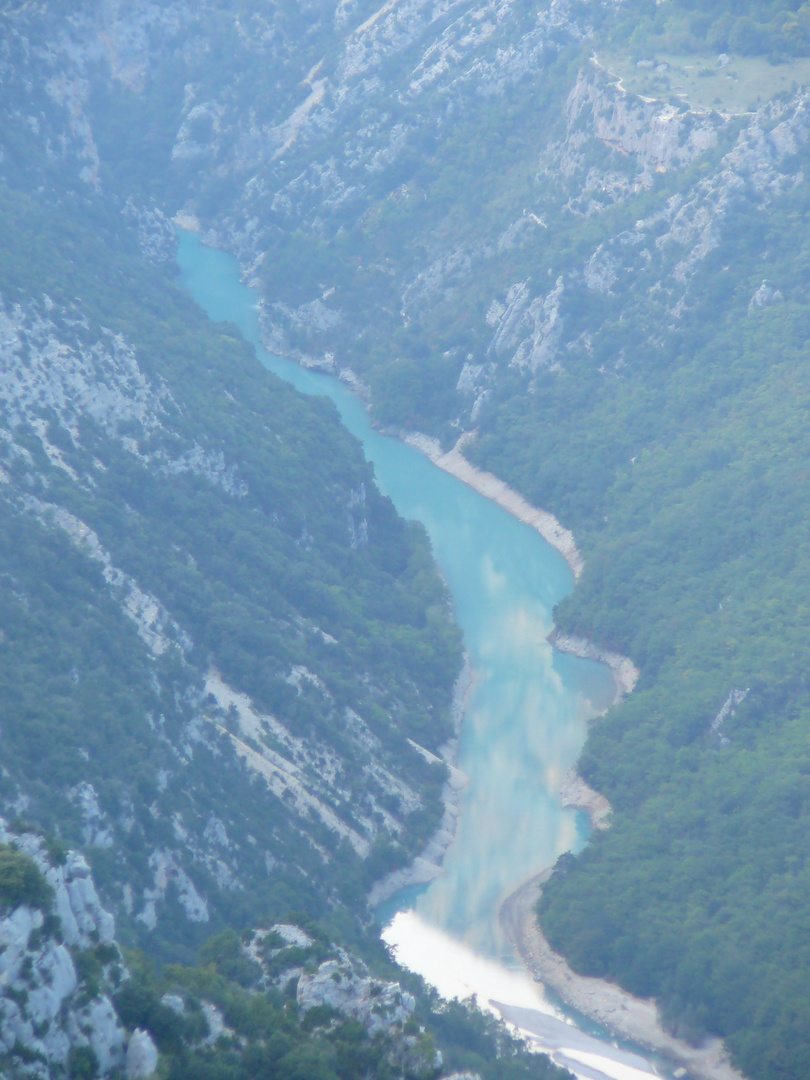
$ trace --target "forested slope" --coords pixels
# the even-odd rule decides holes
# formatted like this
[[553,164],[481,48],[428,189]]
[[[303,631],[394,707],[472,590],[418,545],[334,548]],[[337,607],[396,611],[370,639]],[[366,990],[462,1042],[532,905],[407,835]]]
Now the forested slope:
[[[582,773],[614,803],[613,827],[555,875],[544,894],[542,925],[574,965],[657,997],[668,1024],[690,1038],[710,1029],[724,1035],[737,1063],[751,1078],[804,1078],[810,1071],[807,933],[807,729],[806,645],[808,484],[807,384],[810,109],[807,10],[797,3],[495,2],[353,4],[140,4],[86,4],[72,11],[3,5],[4,176],[29,190],[53,184],[120,210],[152,258],[171,249],[167,221],[178,209],[197,217],[209,240],[233,251],[263,293],[262,324],[267,344],[367,384],[376,418],[394,428],[427,430],[450,445],[467,430],[466,452],[574,529],[587,563],[579,588],[558,612],[558,626],[629,654],[643,671],[636,694],[593,728],[582,758]],[[214,650],[267,709],[293,696],[254,664],[230,630],[246,611],[239,584],[194,535],[227,601],[198,612],[201,647]],[[339,673],[324,645],[323,670],[301,658],[342,706]],[[390,660],[399,664],[401,634],[428,633],[398,610]],[[366,565],[371,596],[379,572],[408,581],[408,562]],[[134,559],[129,532],[110,522],[105,537]],[[437,708],[409,713],[420,731],[437,730]],[[359,658],[374,607],[355,610]],[[316,557],[340,560],[307,521]],[[44,432],[78,476],[69,442]],[[307,684],[292,705],[313,725]],[[186,551],[186,524],[164,539]],[[150,588],[175,588],[155,566]],[[261,641],[278,650],[277,635],[263,626]],[[171,602],[184,612],[189,598],[178,588]],[[216,421],[231,439],[225,403]],[[68,485],[77,518],[84,497]]]
[[428,764],[414,743],[437,752],[454,733],[449,698],[460,663],[459,637],[423,531],[402,521],[376,488],[372,470],[326,400],[307,400],[264,370],[236,332],[211,324],[174,282],[174,269],[142,261],[135,233],[102,198],[84,202],[63,191],[57,216],[47,199],[1,189],[2,575],[2,806],[12,820],[0,819],[0,1075],[7,1078],[184,1077],[347,1080],[430,1080],[465,1068],[486,1079],[548,1080],[569,1075],[526,1049],[471,1007],[444,1004],[391,961],[369,920],[365,897],[373,880],[416,853],[439,822],[445,768]]
[[439,820],[442,769],[430,770],[408,736],[436,750],[452,735],[449,694],[460,662],[458,640],[423,534],[399,520],[331,406],[303,399],[263,370],[239,338],[212,327],[168,277],[115,250],[98,207],[93,234],[66,204],[61,223],[31,198],[4,195],[4,408],[3,567],[4,581],[4,795],[36,823],[92,845],[102,886],[114,893],[131,929],[176,950],[195,924],[239,920],[257,901],[322,908],[333,889],[354,907],[372,879],[406,856],[399,844],[421,845]]
[[86,859],[20,825],[11,827],[0,817],[0,956],[4,965],[0,1001],[0,1070],[10,1080],[93,1080],[98,1077],[240,1080],[354,1080],[359,1075],[387,1080],[434,1080],[442,1073],[472,1070],[484,1080],[564,1080],[569,1075],[512,1039],[497,1022],[468,1005],[441,1003],[416,979],[397,968],[372,936],[357,942],[367,960],[339,944],[325,927],[298,913],[285,922],[263,922],[260,928],[227,929],[205,941],[192,965],[156,963],[141,953],[120,950],[112,915],[102,906]]

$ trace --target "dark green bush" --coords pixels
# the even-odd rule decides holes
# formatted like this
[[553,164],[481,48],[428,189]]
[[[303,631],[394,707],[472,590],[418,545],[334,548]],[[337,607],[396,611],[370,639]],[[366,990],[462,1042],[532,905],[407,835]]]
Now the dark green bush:
[[0,844],[0,911],[9,911],[23,904],[44,910],[50,907],[53,897],[53,891],[32,859],[9,844]]

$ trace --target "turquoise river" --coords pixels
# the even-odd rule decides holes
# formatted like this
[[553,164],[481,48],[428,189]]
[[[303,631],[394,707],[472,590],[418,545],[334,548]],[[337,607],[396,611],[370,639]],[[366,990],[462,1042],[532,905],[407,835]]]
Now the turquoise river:
[[520,884],[568,850],[581,848],[590,828],[583,813],[561,807],[558,787],[583,746],[587,722],[613,698],[613,677],[604,665],[559,654],[548,643],[553,607],[573,586],[573,575],[563,558],[537,532],[438,467],[416,449],[373,430],[361,401],[339,380],[270,354],[260,344],[257,295],[241,283],[238,263],[231,256],[203,245],[197,235],[181,231],[178,256],[181,281],[213,320],[235,323],[265,366],[306,393],[325,395],[334,401],[346,426],[362,443],[380,486],[403,516],[423,522],[449,586],[475,677],[464,715],[457,765],[469,780],[461,793],[458,833],[444,860],[444,873],[428,886],[404,891],[385,910],[384,936],[404,965],[418,972],[447,996],[476,994],[484,1007],[492,1000],[535,1009],[544,1016],[545,1036],[538,1043],[585,1080],[634,1080],[668,1071],[651,1064],[563,1015],[523,970],[497,925],[500,905]]

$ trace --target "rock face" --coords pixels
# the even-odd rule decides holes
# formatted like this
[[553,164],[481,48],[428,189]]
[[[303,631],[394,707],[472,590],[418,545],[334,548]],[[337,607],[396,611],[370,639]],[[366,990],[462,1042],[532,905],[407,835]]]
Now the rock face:
[[158,1062],[158,1052],[148,1032],[136,1028],[130,1039],[126,1054],[125,1073],[128,1080],[145,1080],[154,1075]]
[[[718,144],[718,134],[726,123],[721,117],[694,113],[681,106],[641,98],[624,92],[614,79],[594,60],[580,72],[566,103],[566,137],[546,152],[544,167],[546,174],[578,179],[589,198],[581,201],[577,207],[580,212],[595,213],[632,192],[651,187],[653,176],[684,167]],[[634,176],[621,170],[603,171],[587,165],[586,144],[591,138],[637,164]]]
[[296,1000],[303,1013],[318,1008],[326,1008],[360,1023],[370,1036],[385,1036],[389,1043],[388,1062],[398,1074],[423,1078],[434,1076],[442,1063],[441,1053],[423,1045],[419,1030],[411,1021],[416,1005],[415,999],[397,983],[373,978],[361,962],[351,958],[342,950],[338,950],[338,957],[320,964],[314,973],[299,975]]
[[297,998],[300,1009],[307,1011],[318,1006],[327,1006],[358,1021],[372,1034],[395,1027],[404,1027],[415,1009],[415,999],[395,983],[383,982],[359,975],[345,959],[341,961],[331,960],[321,964],[313,975],[302,975],[298,983]]
[[[539,374],[561,371],[571,358],[590,359],[599,375],[622,377],[627,358],[608,348],[611,321],[591,297],[627,297],[634,289],[652,293],[675,327],[693,301],[694,280],[739,210],[757,215],[800,180],[794,156],[810,137],[806,91],[774,100],[742,118],[630,93],[593,51],[601,31],[624,6],[621,0],[549,0],[528,12],[511,0],[456,0],[448,6],[418,0],[374,6],[318,0],[307,7],[307,34],[291,33],[280,15],[250,3],[238,17],[226,4],[154,6],[144,0],[122,7],[84,0],[68,18],[53,19],[43,47],[31,51],[28,35],[41,29],[36,12],[19,11],[11,22],[0,75],[10,103],[29,102],[29,84],[41,87],[40,113],[8,105],[7,129],[33,131],[52,163],[72,173],[77,184],[99,187],[105,150],[97,135],[107,119],[97,114],[96,98],[115,89],[138,113],[155,79],[174,79],[184,92],[161,102],[159,168],[184,221],[204,229],[208,239],[237,253],[250,281],[265,290],[260,318],[266,342],[315,366],[347,373],[350,355],[362,365],[369,318],[382,334],[416,328],[436,339],[465,294],[474,301],[463,331],[471,346],[451,344],[444,359],[454,367],[458,390],[441,421],[469,425],[485,415],[494,385],[515,380],[531,391]],[[480,117],[484,101],[494,117],[512,99],[529,102],[546,88],[556,56],[577,43],[583,46],[580,71],[545,107],[510,120],[518,140],[531,127],[531,150],[500,144],[500,120]],[[140,191],[139,148],[132,151],[124,209],[149,257],[164,258],[168,215]],[[549,253],[549,222],[574,233],[585,218],[592,238],[571,260]],[[438,176],[417,163],[436,158],[436,171],[453,170],[456,190],[471,189],[472,203],[455,222]],[[321,256],[324,242],[343,242],[352,228],[372,242],[368,253],[332,264]],[[305,239],[294,274],[278,273],[277,245],[291,232]],[[613,227],[606,211],[644,194],[645,210],[633,226]],[[214,38],[227,26],[232,48],[231,62],[211,68]],[[769,283],[751,297],[752,312],[780,297],[779,283]],[[678,174],[678,194],[655,194],[659,177]],[[478,137],[491,136],[488,123],[498,128],[498,139],[476,158]],[[507,179],[512,169],[534,182],[515,186]],[[446,150],[458,130],[464,150]]]
[[[333,867],[331,850],[344,842],[363,859],[378,836],[396,844],[407,831],[406,820],[423,805],[421,760],[402,734],[396,748],[386,741],[390,713],[377,708],[386,690],[358,665],[355,676],[369,690],[366,704],[353,697],[351,708],[329,689],[330,648],[341,655],[346,643],[325,632],[293,602],[268,619],[281,642],[276,680],[293,713],[300,697],[310,712],[330,719],[308,727],[258,706],[233,678],[227,682],[201,644],[193,618],[181,615],[162,585],[144,579],[170,548],[182,572],[198,573],[199,565],[186,534],[170,544],[165,538],[166,518],[155,504],[142,515],[129,497],[142,482],[187,492],[186,483],[198,484],[227,516],[258,513],[242,462],[198,418],[130,337],[104,327],[80,301],[18,295],[0,298],[0,515],[34,524],[42,537],[57,536],[82,563],[95,607],[122,632],[140,702],[139,756],[146,739],[156,767],[148,814],[137,813],[142,795],[131,788],[131,776],[108,776],[108,762],[86,750],[82,733],[64,752],[73,758],[65,781],[44,797],[32,794],[31,775],[6,758],[0,812],[23,813],[61,833],[63,822],[74,828],[69,841],[116,852],[120,879],[104,900],[136,935],[163,933],[175,898],[183,922],[202,933],[215,907],[258,881],[266,885],[270,870],[282,863],[310,887],[301,852]],[[329,542],[368,559],[382,542],[372,534],[381,499],[368,472],[356,476],[331,477],[316,513],[335,522]],[[97,499],[113,509],[106,521],[121,520],[122,499],[147,535],[154,529],[159,552],[151,567],[127,556],[90,506]],[[310,553],[316,523],[298,521],[299,509],[282,498],[267,514],[293,552]],[[249,824],[231,796],[254,776],[285,825],[271,830],[263,811]],[[41,574],[33,581],[16,580],[9,597],[24,613],[30,610]],[[83,662],[74,656],[64,674],[70,693],[83,694]],[[212,761],[224,787],[197,804],[211,785],[194,777]],[[78,862],[70,868],[70,887],[78,904],[83,871]],[[60,885],[56,899],[67,928],[74,918]],[[131,858],[133,835],[145,836],[144,857]],[[88,948],[81,920],[75,929],[77,947]],[[82,719],[77,725],[92,738],[101,728]],[[257,839],[262,822],[269,829],[261,844]],[[141,478],[125,496],[135,472]],[[107,636],[95,634],[94,647]]]
[[595,660],[608,666],[612,672],[616,686],[616,696],[617,700],[632,692],[641,674],[629,658],[600,648],[588,640],[554,630],[549,637],[551,644],[559,651],[585,659]]
[[[425,196],[413,176],[412,157],[440,145],[460,120],[472,119],[479,101],[502,99],[530,79],[539,79],[562,48],[588,39],[594,24],[621,7],[621,0],[602,0],[586,8],[572,0],[556,0],[528,13],[512,0],[456,0],[449,6],[414,0],[377,7],[320,0],[307,7],[307,34],[290,34],[282,19],[253,4],[238,18],[226,5],[217,13],[180,3],[159,9],[145,2],[120,8],[85,0],[68,20],[56,20],[36,61],[46,100],[38,133],[50,152],[84,184],[98,187],[101,156],[91,93],[101,71],[137,102],[164,67],[180,62],[183,98],[161,103],[169,154],[163,163],[177,181],[176,198],[188,203],[186,222],[213,175],[236,183],[237,196],[231,206],[221,200],[217,220],[202,221],[212,237],[237,251],[252,277],[262,282],[268,244],[282,230],[299,230],[311,237],[333,236],[345,214],[358,218],[417,203]],[[345,368],[345,345],[358,332],[357,311],[347,309],[344,284],[330,281],[321,288],[305,282],[304,295],[270,296],[263,313],[265,337],[289,348],[293,337],[304,360]],[[421,315],[498,252],[523,247],[544,226],[537,214],[520,208],[493,243],[458,244],[441,251],[425,236],[424,256],[398,269],[392,295],[407,319]],[[531,372],[552,363],[562,324],[555,291],[527,291],[520,304],[523,332],[512,348],[518,367]],[[604,121],[605,132],[624,129],[624,143],[642,151],[654,167],[669,159],[687,160],[692,150],[674,151],[670,133],[680,125],[662,116],[657,135],[644,135],[647,113],[617,105],[620,115]],[[134,190],[127,193],[126,215],[137,224],[142,248],[155,259],[163,257],[166,215]],[[0,73],[11,89],[32,75],[25,15],[12,22],[5,65]],[[211,78],[203,59],[225,21],[233,32],[233,66]],[[593,103],[587,87],[568,106],[572,126]],[[689,147],[703,145],[697,131],[681,141]],[[263,85],[272,67],[272,93]],[[326,343],[337,341],[339,355]]]
[[584,810],[588,814],[593,828],[597,830],[604,830],[610,827],[609,818],[611,811],[610,803],[605,796],[593,790],[572,768],[565,776],[559,792],[562,805]]
[[[26,52],[26,15],[12,22],[3,76],[11,99],[22,78],[34,78],[47,88],[37,135],[83,185],[99,185],[101,158],[91,85],[124,92],[136,110],[154,79],[171,72],[185,88],[182,97],[162,103],[163,164],[173,200],[186,204],[184,221],[198,224],[212,241],[237,253],[250,280],[266,290],[261,316],[266,342],[327,370],[343,372],[365,336],[370,310],[379,328],[441,328],[462,293],[474,295],[477,313],[465,328],[475,347],[452,354],[459,388],[448,419],[467,425],[479,420],[493,385],[518,377],[529,390],[539,374],[561,371],[570,356],[592,356],[600,375],[618,375],[625,357],[600,358],[603,308],[582,315],[587,296],[622,296],[634,288],[652,289],[675,322],[692,303],[692,281],[741,203],[757,213],[797,181],[791,157],[809,138],[805,93],[765,105],[743,121],[673,101],[634,96],[596,57],[586,60],[566,92],[530,124],[538,131],[534,155],[517,160],[498,147],[501,163],[534,175],[535,184],[519,204],[506,184],[490,207],[483,191],[474,206],[488,221],[435,230],[436,218],[416,211],[436,197],[431,176],[416,169],[413,161],[430,156],[459,171],[459,185],[476,187],[466,162],[442,156],[447,137],[462,124],[474,143],[478,106],[540,91],[561,48],[596,40],[595,31],[623,7],[621,0],[584,5],[555,0],[528,14],[510,0],[457,0],[449,7],[416,0],[372,8],[320,0],[307,7],[308,33],[297,38],[260,5],[249,5],[242,17],[176,3],[158,10],[144,2],[116,8],[86,0],[68,21],[56,20],[36,59]],[[594,227],[595,243],[566,265],[546,261],[548,221],[607,220],[604,211],[655,190],[656,179],[675,172],[681,180],[678,195],[664,197],[631,228]],[[313,250],[351,226],[377,237],[384,255],[360,274],[343,259],[338,268],[317,257],[290,276],[275,274],[268,254],[290,231],[306,237]],[[167,214],[135,190],[127,192],[126,215],[137,225],[141,246],[155,260],[165,257]],[[206,66],[213,35],[227,22],[232,32],[233,60],[214,73]],[[387,249],[379,223],[391,219],[413,240]],[[502,273],[505,253],[531,268],[531,276]],[[752,297],[752,311],[779,297],[778,283]],[[9,129],[24,121],[14,112]]]
[[124,1058],[125,1036],[107,992],[88,991],[79,976],[73,959],[79,951],[93,951],[103,961],[102,983],[105,987],[127,976],[115,941],[113,917],[101,906],[86,859],[77,852],[69,852],[61,865],[53,864],[41,839],[33,834],[15,835],[0,818],[0,841],[22,851],[33,860],[54,892],[52,906],[46,911],[22,905],[0,918],[0,1053],[27,1059],[26,1074],[48,1080],[53,1066],[65,1066],[72,1048],[86,1047],[91,1050],[103,1076],[122,1065]]

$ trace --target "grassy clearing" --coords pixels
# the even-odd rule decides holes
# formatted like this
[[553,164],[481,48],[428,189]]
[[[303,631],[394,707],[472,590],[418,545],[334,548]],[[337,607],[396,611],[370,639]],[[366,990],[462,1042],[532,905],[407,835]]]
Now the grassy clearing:
[[630,92],[658,100],[687,102],[694,109],[704,111],[715,109],[723,113],[738,114],[753,111],[779,94],[810,83],[810,58],[802,57],[775,64],[762,57],[719,57],[696,53],[683,55],[657,54],[639,59],[634,56],[614,54],[599,57],[600,64],[621,78],[623,86]]

